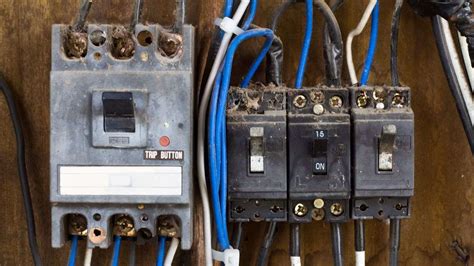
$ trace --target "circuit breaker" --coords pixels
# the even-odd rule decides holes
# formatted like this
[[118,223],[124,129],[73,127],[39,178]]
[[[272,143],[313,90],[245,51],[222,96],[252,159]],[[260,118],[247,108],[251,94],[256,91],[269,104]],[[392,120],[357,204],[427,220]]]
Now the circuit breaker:
[[227,120],[228,177],[229,220],[235,222],[258,221],[287,221],[287,140],[286,133],[287,129],[286,116],[286,90],[281,88],[259,86],[248,89],[231,88],[228,99]]
[[181,238],[181,249],[190,249],[192,242],[193,195],[192,190],[193,127],[194,33],[193,26],[184,25],[179,32],[170,31],[158,25],[136,25],[133,31],[116,25],[97,25],[89,24],[85,32],[71,34],[71,28],[66,25],[54,25],[52,37],[51,108],[51,159],[52,246],[61,247],[69,234],[87,237],[89,247],[108,248],[114,235],[150,238],[158,234]]
[[323,220],[331,222],[344,222],[350,217],[349,202],[351,191],[350,160],[351,156],[350,133],[349,94],[347,89],[328,87],[316,87],[318,88],[295,89],[289,90],[287,98],[288,118],[288,155],[289,189],[289,222],[309,222],[313,220]]
[[352,129],[353,161],[353,218],[358,219],[376,218],[380,219],[409,217],[410,211],[410,198],[414,192],[414,114],[411,108],[410,88],[401,87],[376,87],[351,88],[352,102]]

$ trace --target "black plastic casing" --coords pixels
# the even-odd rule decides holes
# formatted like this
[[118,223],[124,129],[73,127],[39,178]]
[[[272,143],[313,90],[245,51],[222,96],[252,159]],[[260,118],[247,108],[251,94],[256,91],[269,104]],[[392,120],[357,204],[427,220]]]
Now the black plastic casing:
[[[407,218],[410,214],[410,199],[414,192],[414,114],[411,108],[410,88],[401,87],[363,87],[361,88],[351,88],[352,108],[351,112],[352,116],[353,184],[352,217],[356,219],[368,219]],[[384,127],[396,127],[396,132],[387,146],[392,156],[389,161],[393,165],[389,171],[380,169],[379,156]],[[376,88],[382,92],[383,98],[373,96]],[[397,96],[399,103],[394,103]],[[366,102],[366,107],[360,104]]]
[[[295,223],[311,222],[313,218],[313,212],[317,211],[325,213],[323,219],[329,222],[346,222],[350,217],[351,173],[350,168],[351,156],[350,133],[349,94],[347,89],[340,88],[318,87],[316,88],[309,88],[289,90],[287,98],[288,118],[288,156],[289,178],[289,221]],[[295,207],[299,204],[303,204],[307,211],[305,215],[295,215]],[[332,204],[339,204],[343,212],[334,216],[331,212]],[[339,97],[342,101],[342,106],[336,107],[330,103],[333,97]],[[326,160],[325,172],[315,169],[315,164]],[[316,211],[314,202],[317,198],[324,200],[324,206]],[[324,113],[316,114],[314,110],[315,104],[324,107]],[[302,96],[307,100],[303,108],[300,103],[295,103],[295,99]],[[319,141],[322,134],[327,141],[321,145]],[[326,151],[317,150],[322,148]],[[318,99],[314,96],[319,95]]]
[[[287,221],[287,168],[286,89],[281,88],[260,86],[256,85],[249,89],[231,88],[228,97],[227,122],[228,183],[229,221],[234,222],[263,221],[276,221],[280,222]],[[251,137],[250,132],[252,128],[259,128],[263,129],[264,172],[252,173],[250,169],[250,147]]]

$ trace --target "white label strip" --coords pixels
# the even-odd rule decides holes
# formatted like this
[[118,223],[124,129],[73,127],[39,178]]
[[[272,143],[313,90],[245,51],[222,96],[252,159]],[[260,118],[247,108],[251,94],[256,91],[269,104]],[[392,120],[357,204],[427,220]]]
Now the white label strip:
[[143,167],[139,166],[133,167],[81,167],[63,166],[59,168],[60,190],[60,195],[89,195],[97,196],[101,195],[140,196],[176,196],[182,194],[182,167]]

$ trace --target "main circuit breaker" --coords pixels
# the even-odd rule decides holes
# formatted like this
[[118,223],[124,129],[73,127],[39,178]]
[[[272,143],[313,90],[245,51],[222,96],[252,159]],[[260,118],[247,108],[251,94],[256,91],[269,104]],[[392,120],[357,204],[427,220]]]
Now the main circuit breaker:
[[309,222],[313,220],[325,220],[331,222],[343,222],[349,219],[350,215],[349,211],[351,190],[350,161],[351,156],[350,135],[349,94],[347,89],[340,88],[318,87],[314,88],[298,89],[289,90],[287,99],[288,113],[288,144],[289,198],[289,222]]
[[260,221],[287,221],[287,147],[286,90],[282,88],[268,87],[256,85],[249,89],[231,88],[228,99],[227,120],[228,166],[228,176],[229,220],[235,222]]
[[[68,235],[80,235],[88,238],[88,246],[105,248],[109,246],[114,235],[150,238],[158,234],[173,237],[181,237],[181,249],[190,249],[192,242],[193,195],[192,190],[193,126],[194,30],[192,26],[184,25],[178,34],[157,25],[138,25],[132,31],[116,25],[89,25],[83,34],[85,38],[71,44],[71,27],[66,25],[54,25],[52,36],[51,109],[51,159],[52,247],[62,247]],[[82,52],[71,57],[71,47]]]
[[375,218],[380,219],[409,217],[410,211],[410,198],[414,192],[414,114],[411,108],[411,97],[409,88],[399,87],[364,87],[351,89],[352,107],[352,123],[353,133],[352,137],[353,153],[353,211],[352,215],[354,219],[362,219]]

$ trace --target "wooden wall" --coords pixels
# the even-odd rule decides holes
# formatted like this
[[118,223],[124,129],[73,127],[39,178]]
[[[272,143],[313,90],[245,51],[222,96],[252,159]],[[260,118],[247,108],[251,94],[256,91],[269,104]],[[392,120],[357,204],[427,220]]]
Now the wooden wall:
[[[462,265],[449,245],[456,239],[474,252],[474,161],[443,72],[433,38],[429,19],[415,16],[409,6],[404,6],[402,14],[399,60],[401,81],[413,89],[413,101],[416,114],[416,195],[413,201],[412,218],[402,223],[401,265]],[[65,265],[68,255],[68,247],[58,250],[50,248],[49,157],[49,86],[51,25],[55,23],[70,23],[76,15],[80,0],[0,0],[0,70],[14,89],[22,113],[27,147],[27,160],[40,249],[45,265]],[[0,265],[32,265],[28,248],[26,225],[16,169],[14,137],[5,102],[0,100],[0,217],[3,229],[0,234]],[[303,5],[291,9],[284,17],[278,31],[285,43],[284,81],[291,84],[294,80],[304,28]],[[207,0],[190,1],[188,12],[190,21],[198,28],[198,70],[202,73],[213,29],[212,22],[219,15],[223,1]],[[303,265],[331,265],[329,226],[321,223],[303,225]],[[374,84],[390,83],[389,58],[390,22],[394,0],[382,0],[381,5],[381,20],[377,53],[370,82]],[[388,225],[382,222],[372,221],[367,223],[367,253],[368,265],[384,265],[388,260]],[[129,23],[133,0],[101,0],[94,4],[89,21],[105,23]],[[314,43],[305,83],[311,85],[323,81],[324,71],[322,62],[321,21],[318,12]],[[245,225],[241,265],[253,265],[256,260],[256,251],[264,233],[265,224]],[[170,25],[173,19],[174,0],[145,1],[145,20]],[[346,4],[337,13],[344,37],[356,25],[368,0],[346,0]],[[270,265],[288,265],[288,227],[280,226],[271,254]],[[263,26],[268,24],[271,13],[282,0],[267,0],[260,3],[256,23]],[[354,41],[356,69],[361,70],[368,42],[369,29]],[[353,227],[350,223],[344,226],[345,251],[346,265],[353,264]],[[138,265],[153,265],[156,254],[154,245],[138,248]],[[241,49],[236,63],[246,67],[258,50],[258,46],[251,42]],[[197,249],[181,255],[178,263],[186,265],[198,265],[202,254]],[[105,265],[110,262],[111,250],[95,250],[93,265]],[[236,67],[234,82],[239,80],[245,69]],[[126,265],[127,250],[125,245],[121,261]],[[197,237],[196,247],[202,247],[201,237]],[[261,73],[255,80],[263,80]],[[196,218],[198,232],[201,225]],[[349,79],[344,67],[344,78]]]

